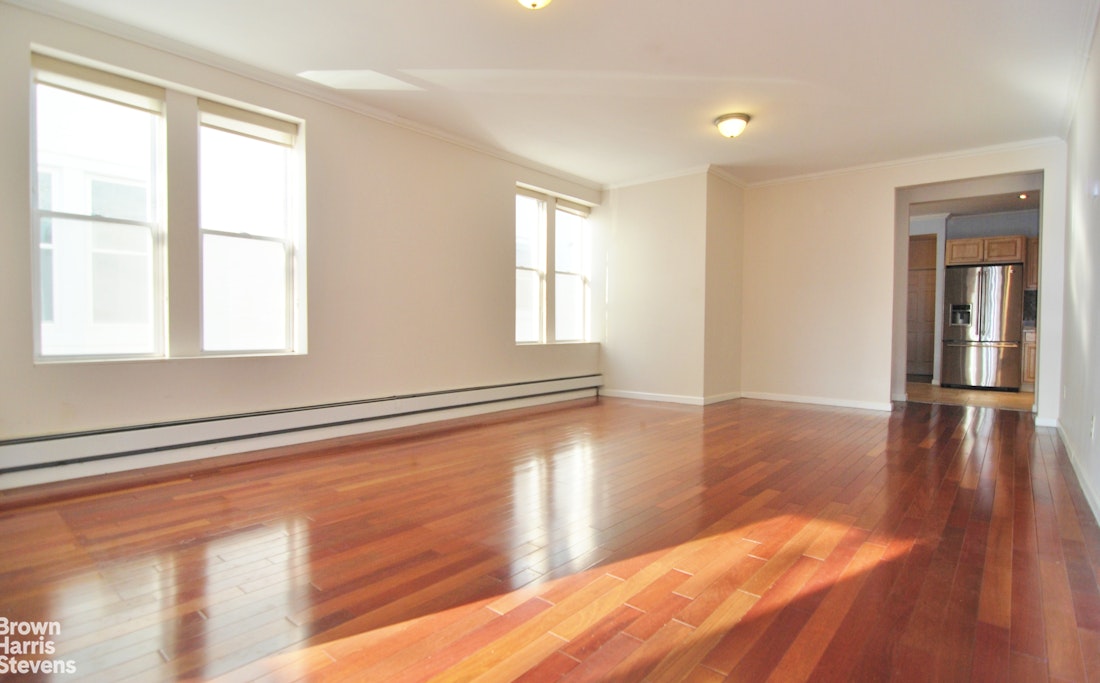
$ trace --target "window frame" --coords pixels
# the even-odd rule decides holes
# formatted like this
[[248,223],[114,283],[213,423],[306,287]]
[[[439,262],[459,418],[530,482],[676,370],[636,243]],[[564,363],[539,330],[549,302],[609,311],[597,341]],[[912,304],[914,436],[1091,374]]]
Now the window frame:
[[[537,345],[586,343],[591,341],[591,272],[561,271],[557,266],[557,212],[566,212],[583,218],[587,223],[590,211],[588,207],[553,194],[518,185],[515,192],[517,202],[520,196],[536,200],[540,207],[539,246],[541,250],[541,268],[515,266],[516,271],[524,270],[538,272],[540,283],[539,338],[535,340],[513,340],[518,345]],[[558,299],[556,282],[558,274],[581,276],[583,297],[582,305],[582,339],[558,339],[557,312]],[[585,241],[586,257],[591,266],[592,235],[590,226]],[[515,317],[518,317],[518,295],[515,301]]]
[[[304,121],[272,110],[219,97],[184,86],[164,85],[156,78],[140,76],[64,53],[36,47],[32,53],[30,77],[31,283],[33,322],[33,359],[35,363],[98,362],[237,356],[303,355],[307,353],[305,167]],[[285,238],[279,239],[285,254],[285,347],[280,349],[204,350],[202,248],[205,232],[200,222],[200,135],[205,111],[215,127],[270,142],[275,141],[289,148]],[[146,226],[152,231],[153,291],[152,313],[155,342],[150,352],[43,353],[43,326],[54,323],[43,316],[52,307],[42,297],[52,293],[53,319],[57,318],[56,280],[45,288],[43,259],[49,254],[56,279],[56,233],[49,244],[42,241],[43,220],[52,218]],[[42,209],[39,201],[41,174],[49,175],[51,183],[58,183],[56,164],[39,167],[38,88],[42,84],[148,111],[152,101],[159,111],[153,154],[155,165],[150,189],[154,212],[150,222],[101,217],[90,210],[87,215]],[[270,239],[266,237],[228,233],[231,238]]]

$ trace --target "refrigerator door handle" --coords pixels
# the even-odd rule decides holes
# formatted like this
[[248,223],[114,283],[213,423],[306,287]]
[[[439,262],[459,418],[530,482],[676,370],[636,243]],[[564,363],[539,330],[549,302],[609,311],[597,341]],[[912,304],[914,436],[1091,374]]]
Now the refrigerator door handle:
[[978,268],[978,338],[982,341],[986,341],[986,306],[988,306],[986,299],[986,281],[989,277],[989,273],[986,268]]
[[1018,342],[956,342],[946,341],[943,346],[954,348],[971,348],[975,347],[992,348],[1013,348],[1021,346]]

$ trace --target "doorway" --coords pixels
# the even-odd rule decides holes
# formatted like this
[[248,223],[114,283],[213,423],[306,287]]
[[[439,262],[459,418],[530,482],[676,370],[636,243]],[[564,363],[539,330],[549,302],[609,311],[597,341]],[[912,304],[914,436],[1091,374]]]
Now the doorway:
[[1038,298],[1038,253],[1042,173],[1020,175],[1016,180],[1018,189],[1001,183],[996,194],[954,197],[923,202],[911,201],[897,208],[908,215],[904,290],[906,294],[904,367],[905,401],[957,404],[1029,411],[1035,410],[1035,378],[1026,371],[1021,372],[1018,391],[946,387],[940,385],[943,326],[943,285],[945,273],[952,265],[973,263],[944,260],[949,239],[957,246],[984,241],[1000,243],[1003,237],[1012,236],[1014,244],[1026,239],[1029,251],[1027,263],[1021,263],[1020,274],[1028,270],[1026,300],[1031,303],[1017,324],[1024,327],[1018,341],[1022,353],[1026,353],[1026,341],[1036,339],[1037,327],[1036,302]]

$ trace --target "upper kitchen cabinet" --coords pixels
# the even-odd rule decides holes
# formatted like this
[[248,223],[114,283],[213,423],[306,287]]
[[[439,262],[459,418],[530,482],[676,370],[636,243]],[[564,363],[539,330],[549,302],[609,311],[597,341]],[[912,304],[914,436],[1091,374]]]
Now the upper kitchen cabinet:
[[973,238],[952,239],[946,241],[945,265],[997,264],[1004,263],[1021,263],[1025,262],[1026,237],[1021,235]]
[[1026,246],[1025,271],[1025,290],[1037,290],[1039,282],[1039,242],[1038,238],[1028,238]]
[[945,265],[979,264],[983,262],[984,254],[984,238],[966,238],[964,239],[951,239],[946,241]]

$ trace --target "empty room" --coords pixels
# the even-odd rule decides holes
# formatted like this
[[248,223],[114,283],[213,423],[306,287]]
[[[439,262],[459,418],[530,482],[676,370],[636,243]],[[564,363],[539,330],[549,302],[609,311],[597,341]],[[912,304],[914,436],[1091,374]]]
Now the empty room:
[[627,2],[623,0],[398,0],[236,1],[0,0],[0,479],[0,679],[55,681],[1100,681],[1100,232],[1100,0],[850,3]]

